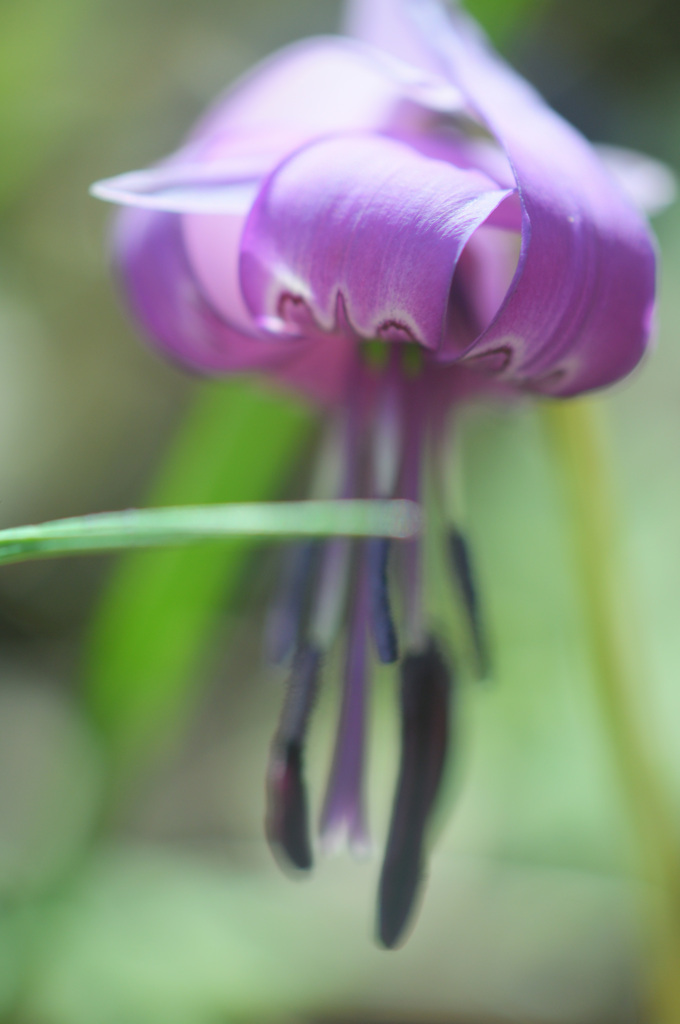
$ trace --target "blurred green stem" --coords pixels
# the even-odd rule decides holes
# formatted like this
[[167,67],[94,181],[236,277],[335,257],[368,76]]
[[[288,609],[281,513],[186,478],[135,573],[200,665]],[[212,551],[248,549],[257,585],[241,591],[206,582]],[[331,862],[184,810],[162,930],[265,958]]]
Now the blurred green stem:
[[543,414],[571,502],[577,577],[581,591],[595,666],[593,677],[617,766],[630,809],[644,879],[649,883],[653,901],[645,936],[650,1021],[660,1024],[680,1024],[680,845],[670,799],[650,749],[650,741],[636,703],[635,692],[645,681],[646,669],[639,642],[640,625],[636,618],[617,529],[617,502],[602,411],[592,400],[545,403]]

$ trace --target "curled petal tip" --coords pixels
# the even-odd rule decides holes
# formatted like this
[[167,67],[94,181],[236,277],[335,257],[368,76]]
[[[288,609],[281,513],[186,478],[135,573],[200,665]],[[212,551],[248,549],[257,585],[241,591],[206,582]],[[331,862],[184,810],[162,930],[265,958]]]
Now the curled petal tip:
[[94,183],[90,188],[90,193],[93,197],[119,205],[173,213],[235,214],[247,212],[257,193],[258,183],[248,180],[229,180],[228,174],[223,181],[217,173],[211,181],[202,169],[191,170],[187,168],[182,170],[148,170],[129,173]]

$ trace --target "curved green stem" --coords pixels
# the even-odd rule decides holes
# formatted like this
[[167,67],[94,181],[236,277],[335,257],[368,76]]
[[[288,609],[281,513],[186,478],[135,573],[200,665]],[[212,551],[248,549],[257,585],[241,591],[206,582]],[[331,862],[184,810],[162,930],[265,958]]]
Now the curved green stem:
[[651,753],[634,694],[644,680],[645,664],[639,649],[639,625],[635,617],[617,533],[617,502],[611,472],[606,433],[600,408],[590,398],[573,401],[546,403],[542,411],[570,497],[577,570],[595,668],[593,677],[637,838],[641,873],[654,896],[645,934],[648,971],[649,1019],[657,1024],[680,1024],[680,841],[669,797]]

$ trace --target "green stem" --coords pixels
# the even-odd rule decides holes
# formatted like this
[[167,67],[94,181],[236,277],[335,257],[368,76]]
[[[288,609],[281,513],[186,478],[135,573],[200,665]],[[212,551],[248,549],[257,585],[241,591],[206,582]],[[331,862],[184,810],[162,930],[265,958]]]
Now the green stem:
[[340,535],[345,536],[385,536],[404,539],[414,536],[420,529],[419,509],[414,503],[402,500],[388,501],[336,500],[324,501],[248,503],[134,510],[90,515],[29,526],[0,530],[0,565],[40,558],[144,547],[175,546],[228,538],[236,536],[287,537]]
[[638,841],[640,869],[654,896],[645,934],[648,966],[649,1019],[657,1024],[680,1024],[680,844],[670,800],[652,755],[635,694],[645,677],[645,664],[638,645],[640,627],[631,604],[617,530],[617,494],[612,478],[606,433],[600,408],[591,399],[545,404],[542,410],[568,490],[573,520],[576,563],[595,668],[593,676]]

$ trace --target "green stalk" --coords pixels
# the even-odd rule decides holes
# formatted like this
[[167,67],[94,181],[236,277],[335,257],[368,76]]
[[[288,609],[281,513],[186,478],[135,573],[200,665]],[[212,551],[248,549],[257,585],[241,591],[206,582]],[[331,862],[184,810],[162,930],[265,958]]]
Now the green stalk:
[[641,875],[649,885],[652,898],[644,934],[647,969],[649,1020],[657,1024],[680,1024],[680,842],[670,800],[651,751],[635,691],[645,684],[646,669],[639,642],[640,625],[634,613],[617,526],[617,495],[612,476],[605,425],[600,407],[589,398],[572,401],[544,403],[542,410],[571,504],[577,572],[595,667],[593,677],[613,753],[626,796],[637,841]]

